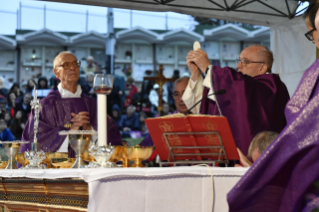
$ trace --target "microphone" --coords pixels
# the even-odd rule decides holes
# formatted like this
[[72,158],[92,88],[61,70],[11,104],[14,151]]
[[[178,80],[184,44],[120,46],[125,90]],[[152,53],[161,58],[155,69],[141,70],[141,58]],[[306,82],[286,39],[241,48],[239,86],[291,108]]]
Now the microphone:
[[226,93],[226,90],[224,89],[220,89],[222,90],[219,90],[204,97],[194,104],[188,111],[184,113],[185,115],[191,112],[191,110],[195,107],[205,99],[210,96],[215,95],[221,95]]

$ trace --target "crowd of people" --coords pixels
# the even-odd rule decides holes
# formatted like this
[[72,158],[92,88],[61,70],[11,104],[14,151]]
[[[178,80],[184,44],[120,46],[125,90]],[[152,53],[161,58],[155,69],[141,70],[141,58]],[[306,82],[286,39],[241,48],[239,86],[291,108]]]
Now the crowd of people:
[[[107,112],[108,116],[107,136],[111,145],[123,145],[123,138],[145,137],[140,146],[154,146],[145,123],[146,118],[167,115],[171,113],[221,115],[226,116],[239,153],[241,165],[250,168],[228,195],[229,211],[265,211],[310,211],[314,208],[319,208],[318,182],[319,178],[319,165],[316,160],[319,150],[318,117],[319,86],[319,60],[306,70],[294,95],[290,98],[286,87],[277,74],[270,74],[274,58],[272,53],[266,46],[253,45],[246,48],[240,53],[236,70],[228,67],[223,68],[212,65],[205,51],[201,49],[188,52],[186,60],[191,75],[180,77],[178,71],[174,71],[175,82],[166,84],[166,95],[162,94],[164,103],[161,111],[157,111],[159,93],[159,86],[150,81],[137,85],[132,77],[128,77],[126,81],[115,76],[113,89],[108,98]],[[48,88],[48,80],[42,77],[36,82],[30,79],[23,91],[16,82],[9,90],[1,87],[0,105],[3,116],[0,121],[1,140],[12,139],[32,140],[34,119],[30,109],[31,94],[33,86],[45,90],[52,89],[46,98],[41,100],[42,108],[40,112],[38,139],[40,148],[47,152],[59,151],[62,147],[74,156],[74,151],[68,147],[68,138],[57,133],[62,130],[97,130],[96,96],[93,89],[94,75],[100,71],[94,65],[92,56],[88,58],[88,67],[81,71],[80,63],[72,52],[61,52],[54,60],[53,70],[55,78]],[[319,7],[319,3],[313,1],[305,14],[308,31],[305,36],[319,47],[318,36],[319,18],[315,19]],[[21,153],[30,148],[30,143],[21,145]],[[223,89],[228,91],[222,95],[214,95]],[[85,77],[79,77],[82,71]],[[2,78],[0,84],[4,85]]]
[[[119,127],[123,138],[135,138],[146,137],[149,133],[144,120],[150,117],[156,117],[170,114],[175,111],[175,106],[172,94],[173,90],[172,83],[167,83],[164,89],[166,93],[170,93],[170,97],[164,96],[163,111],[157,111],[158,102],[158,85],[151,81],[136,85],[132,76],[128,76],[126,80],[122,77],[114,76],[115,78],[112,92],[108,97],[107,111],[109,116],[113,118]],[[37,80],[30,79],[21,86],[17,83],[13,83],[9,89],[4,87],[4,79],[0,77],[0,104],[1,110],[0,121],[3,119],[6,125],[6,129],[1,130],[0,141],[20,140],[26,123],[31,111],[30,104],[33,98],[33,91],[35,86],[38,91],[38,98],[42,99],[47,96],[50,90],[57,90],[60,80],[55,77],[48,79],[42,75]],[[87,65],[80,68],[81,76],[78,83],[81,87],[83,93],[95,99],[97,98],[93,88],[94,78],[96,73],[102,72],[94,62],[94,58],[90,55],[87,59]],[[172,77],[179,78],[179,71],[175,70]],[[156,98],[157,102],[154,103],[154,98]]]

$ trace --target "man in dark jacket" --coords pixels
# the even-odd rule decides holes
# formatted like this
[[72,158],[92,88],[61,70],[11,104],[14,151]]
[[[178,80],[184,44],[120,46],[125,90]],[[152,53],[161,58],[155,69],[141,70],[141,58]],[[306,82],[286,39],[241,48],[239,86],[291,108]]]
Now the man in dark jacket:
[[130,104],[127,108],[127,110],[126,114],[121,116],[121,118],[119,122],[119,127],[121,131],[122,129],[122,137],[130,137],[130,132],[135,130],[138,131],[140,130],[140,126],[139,117],[137,113],[135,111],[135,106],[131,105]]

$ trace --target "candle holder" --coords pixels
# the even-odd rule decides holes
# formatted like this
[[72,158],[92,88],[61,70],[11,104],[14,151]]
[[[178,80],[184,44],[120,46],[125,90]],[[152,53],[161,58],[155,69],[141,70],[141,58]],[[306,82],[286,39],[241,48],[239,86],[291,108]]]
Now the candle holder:
[[39,99],[37,99],[37,91],[35,86],[34,85],[33,101],[31,101],[31,107],[34,111],[34,136],[33,143],[31,143],[31,149],[30,151],[28,150],[24,152],[25,159],[29,161],[29,164],[22,168],[23,169],[46,169],[47,167],[43,164],[40,163],[46,158],[46,155],[44,151],[39,149],[39,144],[37,141],[37,136],[39,120],[39,113],[42,108],[42,106]]
[[17,141],[6,141],[1,143],[3,146],[5,154],[9,157],[8,163],[5,169],[17,169],[16,164],[16,162],[15,157],[18,152],[19,154],[20,149],[20,145],[23,143],[27,143],[29,142]]
[[71,130],[69,131],[61,131],[60,130],[59,135],[67,135],[69,138],[69,142],[71,147],[72,147],[76,154],[76,159],[72,167],[70,168],[84,168],[86,164],[82,158],[83,154],[83,153],[89,146],[91,139],[91,135],[96,135],[97,133],[96,131],[92,130]]
[[107,139],[107,95],[108,95],[112,92],[114,79],[112,75],[106,74],[96,74],[94,80],[93,87],[97,96],[97,101],[98,121],[98,146],[103,147],[103,146],[107,147],[108,144]]

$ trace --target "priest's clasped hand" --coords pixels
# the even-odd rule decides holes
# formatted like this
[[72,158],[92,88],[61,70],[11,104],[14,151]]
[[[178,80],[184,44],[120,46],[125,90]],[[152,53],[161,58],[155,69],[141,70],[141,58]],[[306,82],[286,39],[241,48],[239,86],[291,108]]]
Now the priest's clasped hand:
[[91,130],[92,128],[90,122],[90,120],[89,113],[84,111],[85,112],[79,112],[78,114],[74,113],[71,113],[72,117],[71,121],[72,123],[71,130],[79,130],[81,126],[83,129],[84,130]]

